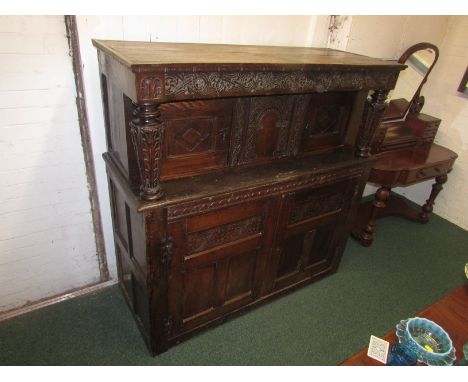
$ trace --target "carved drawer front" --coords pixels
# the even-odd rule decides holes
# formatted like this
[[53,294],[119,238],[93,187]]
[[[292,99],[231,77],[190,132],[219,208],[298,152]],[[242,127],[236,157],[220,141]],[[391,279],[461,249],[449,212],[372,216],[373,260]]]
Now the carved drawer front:
[[262,200],[183,219],[169,225],[169,231],[174,243],[174,254],[171,262],[169,279],[170,309],[174,325],[171,335],[190,330],[221,316],[226,312],[236,308],[256,298],[259,292],[266,256],[267,242],[271,235],[269,227],[270,202]]
[[164,122],[165,132],[161,168],[161,179],[167,179],[187,176],[225,167],[227,163],[231,129],[232,100],[211,100],[209,101],[178,102],[161,105],[161,116]]
[[274,251],[270,265],[267,290],[277,290],[313,277],[330,269],[333,259],[342,249],[338,245],[346,234],[342,229],[345,222],[345,218],[353,192],[357,183],[356,179],[352,179],[316,189],[308,189],[285,195],[280,214],[280,222]]
[[308,104],[304,118],[302,134],[299,151],[301,153],[305,153],[328,148],[335,147],[342,145],[347,129],[348,122],[353,105],[355,93],[349,92],[342,92],[340,93],[312,94],[308,100]]

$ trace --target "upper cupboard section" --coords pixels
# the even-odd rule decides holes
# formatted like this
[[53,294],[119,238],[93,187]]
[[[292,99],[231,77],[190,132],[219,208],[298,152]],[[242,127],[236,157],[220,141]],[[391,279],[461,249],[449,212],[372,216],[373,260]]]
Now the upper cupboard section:
[[[110,157],[119,167],[143,200],[158,200],[165,194],[160,180],[180,178],[232,167],[254,166],[282,158],[300,157],[346,145],[354,148],[356,157],[370,156],[370,143],[385,109],[385,100],[389,90],[394,88],[399,72],[406,66],[396,63],[329,49],[288,47],[248,46],[205,44],[183,44],[92,40],[97,48],[102,78]],[[365,102],[370,91],[372,96]]]
[[169,103],[161,105],[161,117],[165,127],[161,163],[161,178],[166,179],[192,175],[226,167],[257,165],[281,158],[309,154],[338,147],[344,144],[348,131],[349,122],[353,109],[356,92],[333,92],[319,95],[315,94],[270,96]]
[[[159,105],[164,128],[160,158],[160,178],[164,180],[190,176],[231,167],[259,165],[277,159],[298,156],[305,156],[339,147],[347,143],[353,145],[360,122],[359,118],[352,118],[365,101],[364,92],[329,92],[331,93],[227,98],[222,99],[173,102]],[[121,102],[124,106],[125,115],[118,114],[110,107],[106,108],[106,121],[111,127],[106,129],[110,145],[109,150],[117,163],[133,184],[138,183],[138,168],[132,164],[137,155],[130,139],[130,122],[133,117],[133,109],[131,100],[120,92]],[[106,82],[104,76],[103,87],[112,87],[103,93],[112,98],[119,97],[118,90]]]

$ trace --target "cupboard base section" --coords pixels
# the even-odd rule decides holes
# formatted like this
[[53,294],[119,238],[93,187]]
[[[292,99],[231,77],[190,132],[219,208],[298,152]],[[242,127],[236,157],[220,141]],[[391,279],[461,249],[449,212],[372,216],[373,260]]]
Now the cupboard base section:
[[186,199],[168,196],[163,200],[155,202],[141,202],[114,168],[108,164],[108,172],[119,280],[120,287],[148,346],[152,355],[158,355],[178,343],[202,331],[303,286],[336,272],[355,216],[372,161],[362,159],[352,166],[342,166],[319,174],[307,173],[275,184],[266,178],[264,184],[257,182],[255,186],[210,195],[193,193]]

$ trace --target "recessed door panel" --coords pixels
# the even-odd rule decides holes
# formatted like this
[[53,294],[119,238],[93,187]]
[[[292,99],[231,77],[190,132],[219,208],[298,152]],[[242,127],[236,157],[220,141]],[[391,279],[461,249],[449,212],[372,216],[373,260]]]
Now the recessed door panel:
[[310,96],[310,100],[304,120],[304,127],[302,131],[302,137],[299,152],[306,153],[342,145],[347,130],[349,119],[353,105],[355,93],[347,92],[335,93],[331,92],[326,94],[315,94]]
[[215,277],[215,264],[213,263],[187,270],[184,274],[183,281],[184,285],[183,304],[182,302],[183,310],[182,316],[185,321],[193,319],[202,314],[206,314],[213,309],[214,305]]
[[206,172],[214,169],[226,167],[228,154],[231,130],[232,100],[209,100],[205,101],[177,102],[160,105],[161,117],[164,122],[165,132],[161,163],[161,179],[167,179],[178,178]]
[[229,258],[227,266],[227,276],[224,300],[224,304],[228,304],[234,302],[239,299],[250,296],[254,288],[254,277],[258,254],[256,250],[251,252],[248,252],[241,255]]

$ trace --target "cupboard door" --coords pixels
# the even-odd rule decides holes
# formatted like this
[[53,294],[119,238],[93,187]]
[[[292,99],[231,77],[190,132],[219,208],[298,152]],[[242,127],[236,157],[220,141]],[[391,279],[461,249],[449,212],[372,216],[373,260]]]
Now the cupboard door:
[[302,137],[299,149],[299,154],[304,154],[315,151],[336,147],[342,145],[346,134],[349,120],[355,96],[355,93],[350,92],[346,92],[332,93],[310,95],[308,108],[304,120],[304,127],[302,131]]
[[337,251],[338,244],[347,233],[343,230],[351,196],[356,184],[356,179],[352,179],[319,188],[301,190],[285,195],[282,202],[277,236],[274,250],[269,265],[268,285],[267,290],[272,291],[281,289],[304,281],[327,271],[331,271],[332,263]]
[[183,219],[168,225],[169,232],[173,239],[174,253],[170,268],[169,281],[169,302],[173,325],[172,336],[191,330],[221,316],[225,313],[250,302],[258,296],[263,278],[268,247],[272,236],[271,223],[272,203],[268,200],[262,200],[219,210]]
[[165,134],[161,165],[161,179],[179,178],[196,174],[209,172],[211,170],[223,168],[227,165],[231,128],[232,100],[211,100],[207,101],[177,102],[160,105],[161,115],[165,125]]
[[282,96],[253,97],[242,100],[243,108],[235,108],[244,112],[236,117],[236,120],[242,120],[239,130],[246,129],[243,133],[242,143],[237,150],[239,157],[235,159],[240,165],[247,164],[258,164],[267,162],[275,158],[281,158],[290,155],[288,144],[291,127],[291,121],[293,113],[295,100],[301,96],[281,95]]

